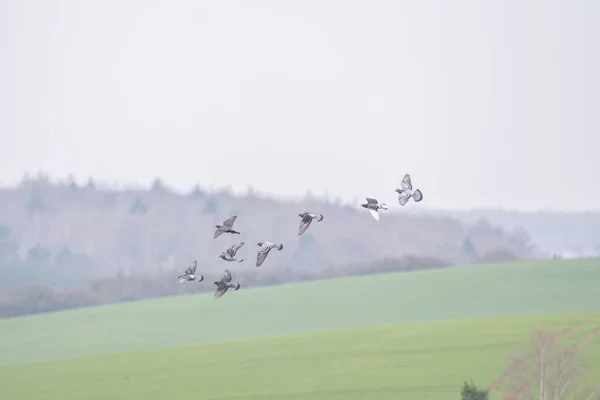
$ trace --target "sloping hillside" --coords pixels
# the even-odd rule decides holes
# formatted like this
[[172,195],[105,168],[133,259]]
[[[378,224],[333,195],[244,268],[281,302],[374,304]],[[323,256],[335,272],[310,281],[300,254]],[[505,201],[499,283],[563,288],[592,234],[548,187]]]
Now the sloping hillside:
[[[600,311],[600,259],[556,261],[478,265],[457,268],[346,278],[260,288],[227,293],[221,300],[213,301],[210,293],[205,293],[38,315],[29,317],[0,320],[0,363],[67,357],[212,342],[262,336],[397,323],[502,315]],[[208,286],[216,277],[207,276]]]
[[[0,366],[0,395],[2,399],[45,400],[61,400],[65,398],[139,400],[174,398],[179,399],[244,400],[268,399],[321,400],[348,400],[381,399],[436,400],[459,399],[461,383],[471,378],[482,388],[486,388],[502,374],[508,359],[526,344],[532,330],[543,327],[561,330],[573,329],[565,340],[585,345],[580,350],[589,366],[585,371],[593,384],[600,372],[600,338],[587,340],[600,329],[600,313],[590,314],[569,314],[484,318],[450,321],[392,325],[280,336],[240,341],[131,352],[120,354],[61,360],[21,365]],[[492,400],[501,400],[497,392],[492,392]]]

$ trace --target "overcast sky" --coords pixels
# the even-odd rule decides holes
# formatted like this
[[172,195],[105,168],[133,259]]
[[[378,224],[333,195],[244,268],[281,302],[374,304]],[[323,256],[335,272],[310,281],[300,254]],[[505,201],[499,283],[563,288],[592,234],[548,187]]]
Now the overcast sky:
[[65,178],[70,172],[82,183],[90,176],[100,181],[149,184],[157,176],[176,189],[187,191],[196,183],[208,187],[229,185],[237,191],[251,185],[258,191],[289,196],[302,195],[309,189],[349,201],[369,195],[391,204],[396,203],[394,191],[406,171],[412,174],[414,185],[424,192],[423,208],[500,207],[518,209],[600,209],[600,92],[600,0],[408,1],[332,1],[116,0],[110,1],[0,0],[0,184],[13,185],[27,172],[44,171],[54,178]]

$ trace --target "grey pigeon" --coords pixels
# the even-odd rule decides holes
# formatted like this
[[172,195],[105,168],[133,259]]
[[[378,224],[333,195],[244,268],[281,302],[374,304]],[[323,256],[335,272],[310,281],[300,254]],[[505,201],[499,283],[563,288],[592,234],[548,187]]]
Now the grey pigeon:
[[406,174],[401,182],[401,188],[395,190],[398,194],[398,201],[401,206],[405,206],[411,197],[412,197],[415,202],[420,202],[423,198],[422,192],[418,189],[414,190],[413,189],[411,178],[409,174]]
[[178,279],[180,283],[183,282],[195,281],[197,276],[198,278],[199,276],[198,282],[202,282],[204,278],[203,275],[195,275],[196,270],[197,266],[197,261],[193,261],[188,267],[185,271],[184,275],[179,276]]
[[241,286],[239,283],[235,284],[231,284],[232,278],[231,273],[227,270],[225,270],[223,275],[220,281],[215,281],[214,283],[217,287],[217,288],[213,296],[214,300],[218,299],[224,295],[228,290],[228,289],[233,288],[236,292]]
[[379,211],[380,209],[384,210],[388,209],[387,205],[383,203],[379,203],[378,200],[372,197],[366,197],[367,203],[361,204],[361,207],[363,207],[367,209],[371,214],[375,220],[379,221]]
[[235,244],[230,247],[225,251],[227,252],[222,252],[220,256],[219,257],[226,261],[235,261],[242,262],[243,258],[238,260],[237,258],[236,260],[236,254],[239,249],[244,245],[244,242],[240,242],[239,244]]
[[259,246],[257,257],[257,260],[256,267],[260,267],[265,260],[271,249],[275,248],[279,251],[283,249],[283,245],[281,244],[277,244],[270,242],[266,241],[262,241],[257,243],[257,246]]
[[223,233],[241,234],[240,233],[232,229],[234,223],[237,218],[236,214],[228,219],[223,222],[223,225],[217,225],[215,226],[216,230],[214,234],[214,238],[216,239],[218,237]]
[[302,218],[300,222],[298,233],[299,237],[300,236],[307,230],[311,223],[313,219],[316,219],[318,223],[319,222],[323,220],[323,215],[321,214],[317,214],[305,212],[297,215]]

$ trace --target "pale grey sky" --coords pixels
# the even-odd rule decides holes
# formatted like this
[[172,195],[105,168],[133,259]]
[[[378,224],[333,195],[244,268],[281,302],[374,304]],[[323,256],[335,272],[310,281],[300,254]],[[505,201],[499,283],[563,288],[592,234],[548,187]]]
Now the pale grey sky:
[[249,184],[259,191],[290,196],[326,192],[349,201],[372,194],[391,205],[396,202],[394,191],[406,171],[425,195],[424,208],[502,207],[520,209],[599,209],[600,127],[600,2],[595,0],[411,1],[280,1],[116,0],[110,1],[0,0],[0,184],[16,184],[26,171],[34,175],[39,169],[58,179],[72,173],[82,183],[90,176],[100,180],[148,184],[157,176],[176,189],[188,191],[196,183],[245,189]]

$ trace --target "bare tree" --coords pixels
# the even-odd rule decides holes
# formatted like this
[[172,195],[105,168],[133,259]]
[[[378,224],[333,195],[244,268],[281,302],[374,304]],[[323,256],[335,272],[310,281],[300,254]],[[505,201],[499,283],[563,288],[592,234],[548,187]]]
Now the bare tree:
[[592,389],[589,389],[579,394],[576,400],[596,400],[600,399],[600,386],[599,386]]
[[593,389],[583,390],[580,386],[583,377],[583,361],[577,345],[563,345],[559,344],[560,332],[549,330],[538,330],[533,332],[531,340],[531,348],[524,354],[513,357],[508,367],[502,375],[504,379],[498,385],[496,390],[503,394],[503,400],[564,400],[568,399],[595,400],[600,400],[600,386]]

